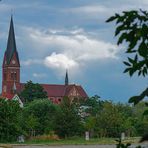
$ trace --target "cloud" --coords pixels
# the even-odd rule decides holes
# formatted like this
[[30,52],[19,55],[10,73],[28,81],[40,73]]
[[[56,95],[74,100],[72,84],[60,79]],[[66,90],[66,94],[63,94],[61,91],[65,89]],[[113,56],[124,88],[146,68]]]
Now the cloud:
[[[47,67],[51,69],[55,69],[59,71],[67,69],[71,69],[71,71],[77,71],[81,70],[86,66],[93,61],[99,62],[99,60],[103,60],[101,61],[112,59],[117,59],[119,50],[117,46],[111,43],[103,41],[92,36],[82,28],[70,29],[52,29],[50,28],[46,30],[47,29],[41,29],[27,28],[29,29],[25,29],[27,34],[27,39],[29,43],[27,44],[32,46],[34,51],[32,55],[34,56],[33,58],[22,62],[24,66],[25,65],[28,66],[34,64],[43,64]],[[31,46],[30,49],[32,49]]]
[[75,61],[72,59],[71,59],[67,56],[63,54],[59,54],[53,53],[51,55],[46,57],[44,61],[45,65],[50,68],[59,69],[64,69],[64,70],[66,69],[77,68],[79,64]]

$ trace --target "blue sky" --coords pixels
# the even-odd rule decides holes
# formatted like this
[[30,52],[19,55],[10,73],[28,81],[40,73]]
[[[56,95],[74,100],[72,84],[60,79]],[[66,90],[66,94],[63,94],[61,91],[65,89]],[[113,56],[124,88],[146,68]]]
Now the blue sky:
[[0,4],[0,64],[2,65],[3,56],[6,48],[11,12],[13,13],[14,24],[16,37],[17,49],[18,50],[21,64],[21,81],[25,82],[29,80],[40,83],[60,84],[64,83],[65,72],[68,68],[70,82],[73,83],[82,85],[88,94],[89,96],[98,95],[103,99],[107,99],[115,101],[126,102],[130,96],[140,93],[148,84],[148,79],[135,76],[131,78],[126,74],[123,74],[124,68],[122,61],[125,60],[127,55],[124,52],[127,45],[117,46],[116,45],[117,38],[114,37],[114,31],[115,27],[113,23],[107,24],[106,25],[105,20],[116,12],[121,12],[124,10],[129,10],[142,8],[143,9],[148,10],[148,1],[146,0],[104,0],[24,0],[2,0]]

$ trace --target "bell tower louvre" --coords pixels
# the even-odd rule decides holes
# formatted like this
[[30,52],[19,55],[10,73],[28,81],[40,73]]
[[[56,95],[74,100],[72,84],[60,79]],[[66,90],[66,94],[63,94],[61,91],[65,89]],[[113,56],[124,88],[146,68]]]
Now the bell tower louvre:
[[[20,93],[25,87],[25,83],[21,83],[20,80],[20,63],[16,45],[14,29],[13,21],[13,17],[11,15],[11,18],[9,32],[8,38],[6,52],[5,50],[4,56],[2,68],[2,92],[1,97],[3,98],[12,99],[15,95],[16,94]],[[88,97],[85,91],[82,86],[74,84],[69,84],[68,72],[66,70],[65,83],[66,84],[40,84],[47,93],[48,97],[48,99],[52,101],[53,103],[58,104],[62,101],[63,97],[68,96],[66,97],[73,98],[84,98],[84,99],[88,98]]]
[[[2,71],[2,96],[8,98],[6,97],[11,98],[11,96],[14,96],[14,91],[18,89],[20,86],[20,65],[19,58],[16,46],[15,36],[14,29],[13,21],[13,17],[11,15],[11,18],[9,32],[8,38],[6,51],[5,51],[3,60]],[[15,89],[14,87],[15,85]]]

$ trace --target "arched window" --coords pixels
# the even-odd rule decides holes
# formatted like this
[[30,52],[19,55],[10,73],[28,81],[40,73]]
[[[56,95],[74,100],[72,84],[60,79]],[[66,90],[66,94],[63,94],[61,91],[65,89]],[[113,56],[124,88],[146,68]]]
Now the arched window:
[[15,72],[11,72],[11,80],[17,80],[17,73]]
[[14,80],[14,74],[15,73],[11,72],[11,80]]

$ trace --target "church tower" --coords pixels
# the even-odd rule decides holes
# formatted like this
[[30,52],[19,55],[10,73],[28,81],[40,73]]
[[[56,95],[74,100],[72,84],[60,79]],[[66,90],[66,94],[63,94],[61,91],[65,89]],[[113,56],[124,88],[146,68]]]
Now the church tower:
[[13,96],[20,87],[20,65],[19,58],[16,46],[15,37],[13,21],[13,17],[11,15],[11,18],[9,32],[7,44],[7,47],[4,56],[2,68],[2,96],[4,97],[11,96],[9,97]]

